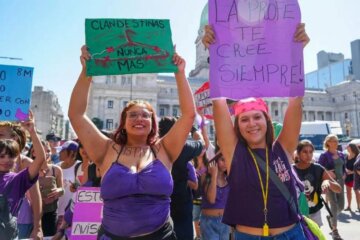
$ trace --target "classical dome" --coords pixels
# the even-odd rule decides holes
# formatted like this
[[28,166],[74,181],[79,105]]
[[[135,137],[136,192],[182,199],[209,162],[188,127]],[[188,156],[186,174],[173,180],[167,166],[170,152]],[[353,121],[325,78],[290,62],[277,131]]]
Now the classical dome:
[[208,22],[208,4],[207,2],[202,11],[202,12],[200,20],[200,24],[199,29],[203,29],[206,24],[207,26]]

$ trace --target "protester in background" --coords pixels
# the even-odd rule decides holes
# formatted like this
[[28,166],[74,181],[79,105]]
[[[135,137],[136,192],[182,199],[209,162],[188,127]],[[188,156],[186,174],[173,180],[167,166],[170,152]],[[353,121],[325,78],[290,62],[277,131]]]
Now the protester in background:
[[[200,132],[194,127],[191,128],[192,139],[199,139],[197,140],[187,140],[180,154],[173,165],[171,173],[174,183],[173,191],[171,195],[170,214],[174,224],[174,230],[178,239],[194,239],[192,217],[193,204],[192,203],[192,192],[188,185],[189,172],[187,163],[195,157],[200,155],[204,146],[204,142]],[[159,122],[159,137],[161,138],[169,132],[175,124],[177,120],[173,117],[162,117]]]
[[353,190],[354,188],[357,204],[357,212],[360,212],[360,157],[359,154],[354,164],[354,185]]
[[[60,196],[64,195],[63,182],[63,176],[62,169],[58,166],[52,163],[50,156],[51,154],[49,143],[42,141],[42,144],[46,154],[46,161],[44,161],[41,167],[39,174],[39,180],[40,190],[42,198],[42,213],[43,211],[42,220],[42,230],[45,237],[49,236],[53,236],[56,232],[57,216],[58,200]],[[32,159],[36,159],[36,154],[32,146],[31,146],[28,153],[28,157]]]
[[[43,235],[42,230],[41,220],[42,212],[42,204],[40,191],[38,182],[35,183],[29,190],[23,200],[19,206],[17,213],[17,217],[19,232],[19,238],[27,238],[31,237],[35,239],[41,239]],[[0,139],[11,139],[16,140],[18,144],[22,153],[27,141],[27,137],[24,129],[19,124],[3,121],[5,122],[0,122]],[[16,159],[15,166],[13,170],[17,173],[27,168],[32,162],[32,160],[24,155],[19,154]]]
[[181,115],[172,128],[162,139],[157,138],[157,126],[155,110],[147,101],[130,101],[121,113],[120,124],[112,139],[107,138],[99,131],[86,114],[86,110],[91,82],[91,77],[86,77],[86,61],[91,58],[86,46],[83,46],[81,56],[82,70],[72,93],[68,115],[74,129],[92,161],[99,167],[102,178],[101,193],[104,203],[102,224],[98,234],[98,239],[148,239],[169,240],[176,239],[169,220],[170,208],[170,196],[172,192],[173,184],[170,172],[173,164],[181,152],[195,118],[195,105],[190,87],[185,75],[185,61],[175,53],[172,60],[178,68],[175,77],[178,91]]
[[51,149],[51,160],[53,164],[58,164],[60,162],[59,153],[58,154],[57,149],[60,145],[61,138],[55,135],[57,134],[54,133],[50,133],[46,135],[46,141],[50,143],[49,144]]
[[92,162],[87,154],[86,149],[85,151],[84,147],[80,141],[78,141],[79,146],[76,159],[80,161],[81,161],[81,163],[78,168],[76,175],[76,177],[80,185],[84,185],[88,180],[88,169]]
[[341,190],[338,194],[332,191],[328,191],[326,195],[327,199],[330,203],[330,207],[333,217],[327,216],[330,220],[332,231],[332,236],[334,240],[340,240],[342,239],[338,231],[337,226],[337,220],[338,216],[344,208],[344,190],[345,168],[345,157],[343,153],[338,150],[338,138],[335,134],[330,134],[326,136],[323,145],[325,152],[320,155],[318,162],[321,165],[329,172],[330,176],[338,182],[341,187]]
[[[288,201],[283,196],[279,190],[269,178],[269,167],[277,174],[280,179],[288,188],[293,198],[298,199],[295,187],[295,178],[291,172],[290,159],[296,147],[300,130],[302,111],[302,97],[290,98],[283,124],[283,128],[278,138],[274,141],[274,133],[267,106],[263,100],[251,98],[239,101],[235,106],[235,123],[232,122],[226,99],[213,99],[213,113],[218,143],[226,163],[230,191],[224,213],[223,222],[236,228],[235,239],[276,239],[282,237],[295,240],[306,239],[301,227],[298,216],[292,209]],[[303,24],[299,24],[295,32],[294,39],[305,46],[309,41]],[[203,41],[206,47],[215,41],[215,34],[210,26],[206,26]],[[256,158],[263,158],[267,170],[260,171]],[[247,204],[238,204],[242,202]]]
[[81,162],[76,160],[76,156],[79,144],[74,141],[68,140],[61,146],[57,148],[60,158],[60,163],[58,164],[62,170],[63,174],[63,182],[64,194],[59,198],[57,214],[58,214],[58,219],[57,230],[62,223],[65,209],[68,205],[76,189],[80,184],[76,177],[77,172],[81,163]]
[[193,191],[196,191],[198,188],[198,183],[196,175],[196,171],[194,166],[192,162],[190,160],[187,164],[188,175],[188,179],[187,183],[189,188]]
[[[347,206],[346,211],[351,211],[352,194],[352,190],[354,186],[354,166],[356,159],[359,154],[360,151],[356,144],[352,143],[349,143],[346,148],[348,153],[346,157],[345,170],[346,177],[345,178],[346,193],[347,201]],[[356,190],[354,190],[355,196],[356,194]]]
[[198,156],[193,159],[194,165],[195,167],[198,186],[197,190],[193,191],[193,222],[195,229],[195,236],[197,240],[199,240],[201,235],[200,226],[200,217],[201,209],[203,186],[202,184],[204,181],[207,171],[205,164],[207,164],[207,156],[206,151],[202,151],[202,153]]
[[[37,181],[38,175],[42,164],[45,159],[45,153],[35,128],[33,116],[31,112],[29,114],[29,120],[20,123],[25,130],[27,130],[33,143],[34,150],[39,158],[27,164],[25,168],[16,173],[10,172],[16,164],[16,162],[20,155],[22,149],[16,141],[8,138],[9,136],[9,130],[11,130],[11,125],[4,128],[3,124],[0,132],[1,137],[0,144],[0,194],[5,196],[9,206],[12,215],[17,217],[17,212],[21,200],[24,196],[25,192]],[[42,238],[41,228],[38,232],[36,228],[31,237],[38,239]],[[15,239],[17,234],[16,233],[12,236],[7,236],[6,239]],[[10,135],[15,133],[10,131]]]
[[208,167],[208,174],[204,181],[202,185],[204,186],[203,191],[204,197],[203,195],[202,201],[200,221],[201,235],[202,239],[211,240],[229,240],[230,228],[228,225],[221,223],[229,191],[229,187],[227,179],[226,168],[225,162],[223,158],[221,153],[218,153],[215,158],[210,161]]
[[[210,142],[207,131],[207,121],[204,116],[202,111],[198,111],[197,119],[199,124],[198,125],[205,144],[205,148],[200,155],[193,159],[199,186],[197,191],[193,191],[193,223],[195,230],[196,239],[200,239],[201,233],[199,220],[200,220],[201,207],[203,190],[202,181],[203,183],[207,172],[206,163],[207,165],[207,160],[215,157],[215,146]],[[192,137],[196,140],[197,136],[196,135]]]
[[304,183],[305,189],[305,195],[306,195],[309,208],[309,217],[313,220],[320,226],[324,225],[323,224],[321,216],[321,209],[323,206],[323,202],[321,196],[322,193],[326,193],[330,190],[336,193],[341,192],[341,187],[330,175],[322,166],[316,163],[312,163],[313,159],[314,145],[308,140],[303,140],[298,144],[296,152],[298,157],[298,161],[294,167],[300,180]]
[[[89,158],[81,142],[79,142],[79,150],[78,152],[83,163],[89,163],[88,167],[86,172],[81,179],[81,186],[86,187],[100,187],[101,183],[101,178],[100,173],[98,168]],[[74,194],[71,202],[65,210],[64,219],[57,232],[51,240],[61,240],[64,236],[68,239],[71,239],[71,229],[73,217],[75,201],[75,196]],[[79,156],[76,158],[79,159]]]

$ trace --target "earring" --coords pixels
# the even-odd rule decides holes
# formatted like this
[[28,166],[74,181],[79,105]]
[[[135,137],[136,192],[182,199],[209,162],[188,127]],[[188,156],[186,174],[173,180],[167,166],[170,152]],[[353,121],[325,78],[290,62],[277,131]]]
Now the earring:
[[120,133],[123,135],[126,135],[126,129],[121,129]]

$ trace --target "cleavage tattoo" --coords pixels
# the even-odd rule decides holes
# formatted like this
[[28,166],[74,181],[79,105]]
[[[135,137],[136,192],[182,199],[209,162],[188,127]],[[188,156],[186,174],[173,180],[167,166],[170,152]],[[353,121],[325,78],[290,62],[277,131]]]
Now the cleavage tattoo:
[[[143,147],[134,147],[124,146],[122,153],[123,154],[126,156],[140,157],[140,158],[146,155],[149,149],[153,151],[157,155],[160,150],[161,146],[160,144],[156,145]],[[118,154],[119,152],[119,148],[118,150],[115,143],[112,147]],[[150,156],[151,152],[149,155]]]
[[140,158],[145,156],[150,148],[151,147],[132,147],[124,146],[124,148],[122,154],[124,154],[126,156],[140,157]]

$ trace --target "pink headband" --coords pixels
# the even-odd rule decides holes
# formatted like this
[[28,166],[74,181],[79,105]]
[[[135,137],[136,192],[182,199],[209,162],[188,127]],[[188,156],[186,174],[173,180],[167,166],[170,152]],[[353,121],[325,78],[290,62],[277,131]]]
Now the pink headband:
[[234,106],[235,115],[253,110],[258,110],[263,111],[268,114],[268,108],[266,104],[262,99],[258,98],[248,98],[240,100],[239,100]]

